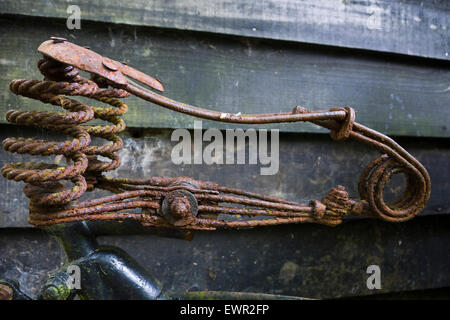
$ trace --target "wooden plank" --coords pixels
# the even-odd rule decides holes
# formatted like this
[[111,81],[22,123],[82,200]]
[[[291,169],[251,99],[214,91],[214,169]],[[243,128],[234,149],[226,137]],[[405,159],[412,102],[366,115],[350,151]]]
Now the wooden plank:
[[90,20],[107,22],[210,32],[243,36],[263,38],[364,49],[449,60],[450,44],[448,34],[450,5],[448,1],[397,1],[381,0],[353,1],[305,0],[301,1],[287,0],[272,0],[260,1],[256,0],[210,1],[206,0],[174,1],[157,0],[150,2],[143,0],[128,1],[112,0],[100,0],[96,1],[82,0],[72,3],[62,0],[51,1],[37,0],[19,1],[7,0],[2,2],[0,13],[62,18],[67,19],[70,14],[66,12],[69,5],[75,4],[80,7],[82,21]]
[[[296,105],[302,105],[311,110],[324,109],[336,106],[351,105],[357,110],[357,121],[381,132],[391,135],[449,137],[448,122],[450,115],[450,72],[447,64],[367,54],[351,51],[268,41],[249,41],[200,33],[166,31],[130,26],[121,26],[98,23],[85,23],[84,28],[76,33],[68,32],[63,21],[27,18],[1,18],[0,28],[2,39],[2,56],[0,62],[0,106],[1,115],[13,106],[28,109],[46,110],[52,107],[14,95],[7,90],[9,82],[16,78],[42,78],[35,65],[40,56],[36,51],[39,44],[53,35],[63,36],[81,45],[89,45],[93,50],[120,61],[126,61],[131,65],[162,80],[166,89],[166,95],[180,101],[212,109],[233,113],[260,113],[290,111]],[[163,109],[134,97],[127,99],[130,107],[129,113],[125,116],[128,126],[137,127],[174,128],[179,127],[192,128],[194,118]],[[267,126],[285,131],[304,132],[327,132],[312,124],[297,123]],[[204,128],[230,128],[228,124],[204,121]],[[6,122],[2,116],[0,123]]]
[[[284,226],[250,230],[225,230],[210,232],[196,232],[193,240],[189,242],[175,239],[161,238],[145,234],[136,227],[133,234],[103,236],[98,239],[101,244],[116,246],[126,251],[161,282],[166,290],[178,291],[213,290],[259,292],[292,295],[314,298],[334,298],[446,287],[450,286],[450,275],[448,271],[450,239],[448,235],[450,220],[447,216],[421,217],[406,224],[388,224],[373,220],[353,221],[337,228],[330,228],[316,225]],[[0,230],[0,278],[16,278],[24,292],[34,297],[38,295],[49,274],[67,261],[56,239],[38,230],[26,229]],[[381,290],[368,290],[366,283],[370,275],[366,273],[368,265],[379,265],[381,272]],[[424,291],[418,298],[431,298]]]
[[[122,134],[125,148],[119,152],[122,164],[117,170],[107,174],[113,176],[140,178],[152,176],[190,176],[196,179],[216,182],[222,185],[243,189],[267,195],[276,196],[292,201],[305,202],[325,196],[332,187],[343,185],[352,197],[359,198],[357,187],[359,176],[368,164],[380,154],[376,151],[354,142],[335,143],[328,135],[281,134],[279,144],[279,170],[273,175],[261,176],[261,169],[268,165],[253,164],[231,165],[209,165],[205,164],[175,165],[171,158],[172,149],[176,142],[170,142],[171,130],[149,130],[135,129]],[[430,175],[432,183],[431,197],[422,215],[450,214],[450,200],[448,196],[450,171],[448,164],[450,150],[444,139],[437,139],[433,141],[403,138],[399,142],[426,167]],[[22,191],[24,184],[8,180],[0,176],[0,227],[31,227],[27,222],[28,212],[27,206],[28,202]],[[10,136],[37,137],[52,141],[59,141],[64,138],[43,130],[0,125],[0,140]],[[49,158],[24,156],[8,153],[1,149],[0,154],[0,166],[10,162],[37,161],[53,161]],[[403,189],[402,180],[398,179],[388,185],[387,189],[391,191],[393,197],[399,196]],[[93,145],[103,145],[104,141],[94,140]],[[99,194],[86,193],[84,197],[93,197]],[[248,160],[248,145],[245,150]]]
[[[349,222],[341,227],[335,228],[313,225],[289,226],[261,229],[196,233],[192,242],[186,242],[141,236],[131,237],[102,237],[105,244],[120,246],[156,274],[163,278],[167,288],[186,290],[211,290],[265,292],[315,298],[333,298],[430,288],[445,287],[450,284],[450,276],[447,271],[450,258],[448,251],[450,240],[448,236],[449,218],[444,216],[420,218],[407,224],[389,224],[369,220]],[[382,290],[369,290],[366,285],[368,265],[380,265]],[[155,264],[155,257],[159,257],[161,265]]]

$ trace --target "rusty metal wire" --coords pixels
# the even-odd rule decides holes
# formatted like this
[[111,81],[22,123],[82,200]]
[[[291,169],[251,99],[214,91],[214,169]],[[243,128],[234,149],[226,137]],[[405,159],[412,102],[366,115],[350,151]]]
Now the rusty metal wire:
[[[67,165],[32,162],[6,164],[1,171],[5,178],[26,183],[24,193],[29,199],[29,222],[40,227],[61,223],[86,220],[137,220],[145,226],[174,228],[190,230],[213,230],[217,228],[243,228],[305,222],[314,222],[332,226],[340,224],[346,214],[359,215],[363,214],[398,223],[412,218],[423,209],[429,198],[431,187],[429,175],[422,165],[393,140],[382,134],[355,122],[355,111],[349,107],[307,112],[306,108],[296,107],[290,112],[269,114],[237,115],[203,109],[175,101],[142,87],[127,79],[126,75],[160,91],[164,90],[159,81],[132,68],[59,38],[54,38],[43,43],[38,49],[44,56],[37,64],[45,80],[13,80],[9,86],[13,93],[63,108],[65,112],[9,110],[6,114],[7,121],[20,125],[39,127],[69,136],[71,140],[61,142],[9,137],[2,142],[6,151],[22,154],[65,157]],[[155,177],[144,179],[110,178],[102,174],[117,168],[121,162],[117,153],[124,145],[118,134],[127,127],[121,117],[129,107],[119,99],[132,94],[171,110],[207,119],[226,122],[251,124],[308,121],[329,129],[333,140],[355,139],[381,151],[381,156],[370,163],[363,172],[358,186],[361,200],[351,199],[343,186],[334,187],[323,199],[303,204],[226,187],[210,182],[198,181],[188,177],[169,178]],[[407,185],[403,194],[394,203],[386,203],[383,198],[384,187],[392,176],[401,173],[407,177]],[[92,200],[76,202],[84,193],[95,188],[109,190],[112,195]],[[109,105],[110,107],[90,106],[67,96],[84,96]],[[101,137],[111,143],[101,146],[91,146],[91,136]],[[108,121],[108,125],[87,125],[93,118]],[[78,69],[90,72],[91,79],[82,78]],[[107,157],[109,162],[99,161],[98,156]],[[232,220],[223,218],[230,215],[238,218]]]

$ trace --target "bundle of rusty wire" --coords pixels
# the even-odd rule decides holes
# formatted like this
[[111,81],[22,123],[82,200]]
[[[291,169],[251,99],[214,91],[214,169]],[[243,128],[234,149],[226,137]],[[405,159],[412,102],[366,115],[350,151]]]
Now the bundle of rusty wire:
[[[23,191],[29,199],[29,223],[43,227],[54,224],[85,220],[137,220],[146,226],[171,228],[212,230],[220,227],[235,228],[306,222],[315,222],[333,226],[340,224],[346,214],[358,215],[363,214],[395,222],[411,219],[423,209],[429,198],[431,186],[427,171],[419,162],[390,138],[355,122],[355,111],[349,107],[309,112],[301,107],[295,107],[293,112],[250,115],[238,115],[202,109],[172,100],[125,80],[123,73],[141,80],[145,78],[153,87],[162,88],[158,83],[136,70],[59,38],[42,43],[39,51],[45,55],[37,64],[45,80],[14,80],[9,87],[13,93],[61,107],[68,112],[27,111],[9,110],[5,118],[12,123],[43,128],[71,136],[72,140],[60,142],[20,138],[8,138],[3,141],[3,148],[8,151],[23,154],[65,157],[67,166],[35,162],[7,164],[2,169],[2,175],[6,178],[27,183]],[[309,121],[329,129],[334,140],[351,138],[378,149],[383,154],[370,163],[363,172],[359,184],[360,201],[351,199],[342,186],[335,187],[321,200],[311,200],[307,205],[220,186],[214,183],[199,181],[186,177],[173,178],[155,177],[144,179],[110,178],[102,174],[117,168],[121,162],[116,152],[124,145],[117,133],[125,129],[125,122],[120,118],[129,108],[120,99],[132,94],[169,109],[207,119],[237,123],[268,123]],[[384,187],[394,174],[406,174],[407,185],[401,197],[392,203],[385,203],[383,196]],[[114,195],[81,202],[75,202],[86,192],[96,188],[110,190]],[[66,96],[84,96],[110,105],[112,107],[93,107]],[[91,146],[91,136],[101,137],[112,143],[102,146]],[[101,119],[112,124],[91,126],[85,124],[94,119]],[[79,68],[91,73],[91,80],[79,76]],[[109,158],[109,162],[99,161],[98,156]],[[231,216],[245,217],[236,220],[224,218]],[[66,186],[69,180],[74,186]]]

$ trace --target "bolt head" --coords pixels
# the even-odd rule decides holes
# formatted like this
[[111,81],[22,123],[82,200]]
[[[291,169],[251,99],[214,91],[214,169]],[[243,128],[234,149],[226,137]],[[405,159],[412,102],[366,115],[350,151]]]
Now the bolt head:
[[165,198],[162,203],[161,209],[162,215],[167,221],[175,226],[184,226],[190,224],[198,214],[198,204],[196,199],[194,195],[186,190],[181,189],[170,192]]
[[0,284],[0,300],[12,300],[14,292],[13,289],[9,286],[5,284]]
[[59,291],[57,287],[53,286],[47,286],[42,293],[43,298],[46,300],[57,300],[59,296]]

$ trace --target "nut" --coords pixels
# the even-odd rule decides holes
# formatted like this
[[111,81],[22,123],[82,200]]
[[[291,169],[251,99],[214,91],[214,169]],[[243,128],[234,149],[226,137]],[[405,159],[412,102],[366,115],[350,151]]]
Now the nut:
[[194,195],[190,192],[186,190],[181,189],[170,192],[164,199],[161,206],[161,211],[162,215],[167,221],[175,226],[184,226],[190,224],[198,214],[198,203]]

